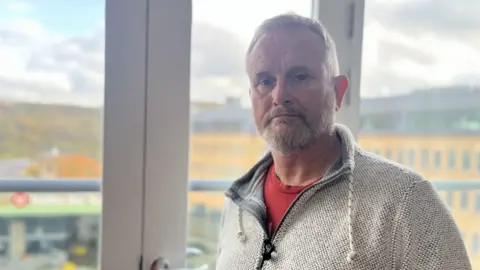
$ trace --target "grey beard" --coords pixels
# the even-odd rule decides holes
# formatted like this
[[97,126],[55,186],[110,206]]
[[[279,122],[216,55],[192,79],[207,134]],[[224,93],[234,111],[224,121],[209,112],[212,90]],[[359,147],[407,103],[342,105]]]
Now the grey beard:
[[[335,99],[334,92],[327,92],[325,107],[325,109],[322,114],[316,127],[309,126],[306,121],[303,121],[299,124],[288,128],[282,132],[276,132],[271,129],[272,122],[269,126],[264,127],[259,132],[269,146],[271,150],[281,153],[283,155],[291,155],[306,148],[315,142],[320,136],[332,134],[334,130],[335,114]],[[286,125],[289,123],[280,123]]]
[[[334,130],[335,112],[334,104],[335,100],[333,96],[328,97],[325,111],[324,111],[316,128],[309,127],[306,122],[302,122],[298,125],[290,127],[283,132],[276,132],[271,130],[270,126],[265,127],[260,133],[268,145],[271,150],[278,152],[283,155],[290,155],[300,151],[308,147],[316,141],[320,136],[332,134]],[[282,123],[286,125],[288,123]]]
[[283,155],[289,155],[299,151],[307,147],[315,141],[319,134],[317,134],[305,124],[295,128],[291,127],[288,131],[280,133],[273,131],[267,127],[263,132],[262,136],[267,143],[271,150],[281,153]]

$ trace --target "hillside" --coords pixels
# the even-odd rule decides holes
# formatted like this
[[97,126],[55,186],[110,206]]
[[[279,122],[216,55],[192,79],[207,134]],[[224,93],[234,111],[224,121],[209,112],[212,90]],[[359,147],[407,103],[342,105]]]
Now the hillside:
[[89,108],[61,105],[16,103],[0,102],[0,159],[21,158],[34,158],[47,151],[53,147],[57,147],[62,152],[80,154],[96,158],[100,158],[100,153],[102,137],[102,110],[98,108]]

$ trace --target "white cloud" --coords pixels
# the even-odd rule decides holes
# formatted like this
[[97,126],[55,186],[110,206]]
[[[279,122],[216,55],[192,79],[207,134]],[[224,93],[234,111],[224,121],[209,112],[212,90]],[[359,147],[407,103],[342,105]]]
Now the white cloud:
[[[104,22],[92,22],[92,31],[90,35],[82,36],[59,36],[25,14],[30,8],[17,1],[10,1],[10,9],[18,11],[14,19],[0,25],[0,99],[27,100],[37,102],[56,102],[98,105],[103,103],[104,67]],[[460,36],[442,36],[435,33],[439,30],[431,25],[441,25],[442,18],[437,18],[440,22],[432,24],[423,32],[412,35],[399,24],[392,21],[385,22],[380,13],[382,5],[398,7],[407,2],[411,5],[430,0],[395,0],[387,3],[388,0],[368,0],[363,46],[362,95],[371,96],[402,93],[421,87],[462,83],[480,83],[480,49],[467,39]],[[229,95],[239,96],[244,100],[248,100],[248,85],[243,66],[243,53],[256,26],[264,19],[283,12],[292,11],[308,16],[310,0],[295,1],[285,0],[257,1],[241,1],[203,0],[194,3],[194,34],[192,60],[192,99],[222,100]],[[452,7],[461,4],[457,1],[450,1]]]
[[0,99],[17,100],[46,103],[52,102],[65,103],[72,103],[86,105],[103,105],[103,86],[104,80],[103,76],[104,54],[104,32],[101,28],[88,36],[70,37],[62,37],[47,31],[36,21],[26,18],[17,18],[0,27],[0,78]]
[[2,28],[6,31],[9,31],[14,32],[20,35],[25,35],[26,37],[35,38],[39,39],[40,38],[44,37],[46,33],[45,29],[36,21],[30,18],[28,18],[22,17],[24,18],[16,18],[12,20],[4,27]]
[[[411,36],[409,30],[402,28],[402,22],[383,24],[384,14],[380,14],[382,10],[377,8],[376,4],[387,1],[385,0],[370,1],[367,7],[364,33],[362,73],[362,96],[375,96],[387,94],[401,94],[415,89],[456,84],[466,84],[480,81],[480,49],[472,43],[470,39],[457,36],[447,36],[439,33],[442,29],[430,27],[425,27],[424,31]],[[424,1],[396,0],[395,3],[389,3],[389,8],[403,4],[408,4],[409,8],[415,4],[421,5]],[[442,26],[442,19],[440,16],[437,23],[431,25]],[[452,9],[457,5],[462,4],[451,0]],[[404,23],[409,17],[402,17]]]

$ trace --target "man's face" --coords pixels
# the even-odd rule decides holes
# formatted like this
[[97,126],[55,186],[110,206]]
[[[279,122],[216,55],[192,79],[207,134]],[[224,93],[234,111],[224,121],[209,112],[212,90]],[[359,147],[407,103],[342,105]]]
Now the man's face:
[[255,122],[259,132],[272,149],[283,154],[290,154],[307,147],[321,135],[328,134],[333,131],[334,115],[336,107],[340,105],[346,88],[346,80],[340,84],[345,86],[340,96],[336,95],[340,102],[336,102],[335,81],[339,78],[331,78],[325,64],[325,54],[323,42],[319,36],[309,30],[301,29],[274,30],[260,38],[248,57],[247,62],[247,70],[251,85],[250,92]]

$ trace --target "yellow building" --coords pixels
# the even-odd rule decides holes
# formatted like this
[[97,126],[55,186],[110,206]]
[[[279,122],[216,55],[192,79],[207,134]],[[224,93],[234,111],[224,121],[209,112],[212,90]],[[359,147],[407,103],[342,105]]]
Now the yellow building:
[[[417,92],[404,96],[362,100],[361,104],[359,145],[366,150],[411,168],[423,175],[427,179],[433,181],[451,211],[461,231],[475,267],[480,268],[480,110],[479,106],[480,94],[479,90],[458,89],[454,91],[436,90]],[[247,171],[265,152],[267,148],[264,142],[256,133],[250,110],[242,107],[231,98],[224,106],[202,111],[193,117],[190,147],[190,179],[217,180],[234,180]],[[218,211],[223,207],[223,194],[219,192],[205,193],[193,193],[190,194],[190,205],[198,205]],[[462,185],[468,181],[470,186]]]

